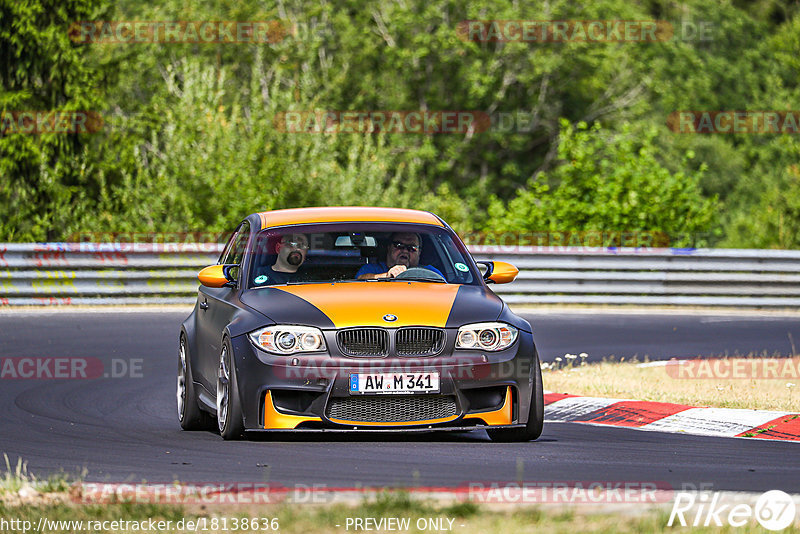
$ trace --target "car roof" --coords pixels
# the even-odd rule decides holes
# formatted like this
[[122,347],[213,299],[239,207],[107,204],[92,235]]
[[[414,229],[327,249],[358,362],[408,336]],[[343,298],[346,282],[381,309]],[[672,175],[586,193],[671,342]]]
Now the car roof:
[[312,207],[277,210],[258,213],[262,229],[291,225],[336,222],[393,222],[427,224],[443,227],[442,221],[435,215],[429,212],[410,209],[374,207]]

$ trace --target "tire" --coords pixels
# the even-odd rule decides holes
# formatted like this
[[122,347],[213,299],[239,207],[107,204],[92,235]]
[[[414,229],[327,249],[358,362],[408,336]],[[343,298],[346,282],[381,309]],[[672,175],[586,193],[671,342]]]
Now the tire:
[[229,341],[225,338],[220,355],[217,385],[217,421],[220,434],[224,440],[237,440],[242,438],[244,433],[243,418],[236,377],[236,372]]
[[544,414],[544,405],[542,379],[540,363],[537,354],[534,359],[535,373],[534,389],[531,393],[530,413],[526,426],[522,428],[486,430],[492,441],[499,442],[525,442],[535,440],[539,438],[543,430]]
[[185,336],[181,333],[179,344],[179,351],[178,372],[176,390],[176,395],[178,415],[178,419],[182,429],[187,431],[200,430],[208,430],[213,428],[213,420],[210,414],[202,410],[199,406],[192,377],[191,365]]

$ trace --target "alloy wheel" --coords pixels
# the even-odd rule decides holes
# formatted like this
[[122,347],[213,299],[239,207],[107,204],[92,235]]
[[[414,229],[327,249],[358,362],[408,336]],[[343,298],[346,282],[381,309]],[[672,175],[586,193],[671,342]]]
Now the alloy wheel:
[[186,378],[187,374],[186,369],[186,356],[185,341],[181,338],[179,349],[179,366],[177,378],[177,387],[176,389],[177,405],[179,421],[183,421],[185,416],[186,396]]
[[230,376],[228,356],[228,352],[227,348],[224,344],[220,356],[220,360],[218,372],[217,389],[217,397],[216,401],[218,426],[221,432],[224,430],[228,413],[229,400]]

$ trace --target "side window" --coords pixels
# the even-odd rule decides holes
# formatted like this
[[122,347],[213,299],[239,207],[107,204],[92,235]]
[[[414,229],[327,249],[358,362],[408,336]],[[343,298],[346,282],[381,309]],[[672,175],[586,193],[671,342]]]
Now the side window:
[[238,229],[237,234],[232,251],[232,257],[228,263],[241,265],[244,256],[250,232],[249,224],[246,220]]
[[230,262],[226,260],[232,259],[233,253],[232,255],[233,245],[237,238],[238,232],[238,228],[237,231],[234,231],[228,240],[218,261],[218,264],[225,264]]
[[249,223],[245,220],[233,233],[225,247],[223,252],[220,257],[218,264],[240,264],[242,260],[249,235]]

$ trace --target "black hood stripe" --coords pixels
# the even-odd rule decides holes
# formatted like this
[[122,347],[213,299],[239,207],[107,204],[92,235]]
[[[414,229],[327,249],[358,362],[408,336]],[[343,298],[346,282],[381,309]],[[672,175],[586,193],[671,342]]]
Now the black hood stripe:
[[470,323],[495,321],[500,315],[504,305],[502,300],[489,290],[478,286],[462,286],[458,291],[446,323],[446,328],[456,328]]
[[297,324],[313,326],[324,329],[331,329],[335,327],[334,323],[317,307],[303,299],[292,294],[275,288],[266,287],[247,291],[242,295],[242,301],[252,308],[263,311],[278,324]]

